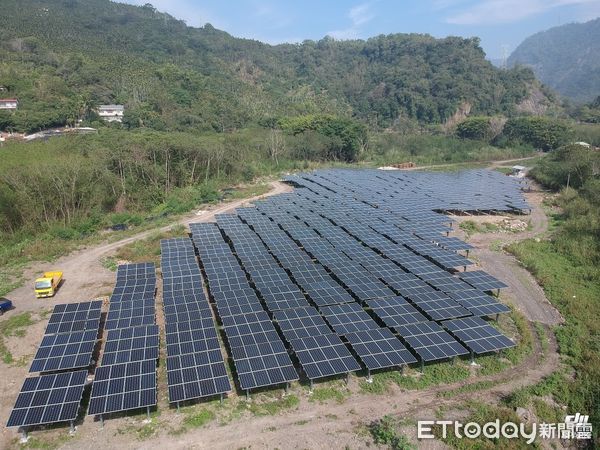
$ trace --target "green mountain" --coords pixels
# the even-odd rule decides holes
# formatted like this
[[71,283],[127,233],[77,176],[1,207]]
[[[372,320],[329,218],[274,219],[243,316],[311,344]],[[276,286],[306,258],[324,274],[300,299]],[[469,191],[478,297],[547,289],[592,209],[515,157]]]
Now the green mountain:
[[529,37],[515,49],[508,61],[510,66],[521,65],[530,66],[540,80],[566,97],[581,103],[591,101],[600,94],[600,18],[584,23],[574,23],[552,28]]
[[142,126],[162,130],[232,130],[258,123],[270,123],[276,118],[312,114],[328,114],[359,119],[377,129],[407,123],[441,123],[451,117],[462,104],[469,103],[472,114],[485,115],[500,113],[509,115],[516,111],[515,105],[527,97],[535,78],[529,69],[499,70],[486,61],[478,40],[453,37],[438,40],[428,35],[406,34],[383,35],[366,40],[338,41],[328,38],[318,41],[272,46],[251,40],[236,38],[209,25],[196,29],[148,5],[140,7],[98,0],[3,0],[0,18],[0,84],[9,90],[1,95],[19,97],[20,104],[18,113],[0,115],[0,128],[27,131],[73,122],[82,117],[93,123],[93,108],[97,104],[116,103],[126,105],[126,127]]

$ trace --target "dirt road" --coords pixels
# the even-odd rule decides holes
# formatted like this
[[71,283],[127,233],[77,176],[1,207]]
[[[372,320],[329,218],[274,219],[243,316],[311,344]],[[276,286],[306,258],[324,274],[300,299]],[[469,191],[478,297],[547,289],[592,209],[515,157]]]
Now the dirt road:
[[[272,188],[268,193],[254,197],[212,206],[200,215],[195,214],[186,216],[158,230],[154,229],[142,232],[119,241],[88,248],[82,248],[51,263],[43,263],[35,264],[35,270],[25,274],[25,282],[23,286],[9,293],[5,296],[12,300],[16,308],[4,316],[0,320],[8,318],[12,314],[17,314],[24,311],[36,311],[42,308],[49,308],[56,304],[79,302],[110,294],[114,285],[115,274],[101,265],[101,259],[123,246],[138,240],[143,239],[158,231],[165,231],[178,224],[187,225],[192,222],[212,221],[215,215],[229,212],[248,203],[269,196],[292,191],[291,187],[283,182],[275,181],[270,183]],[[54,298],[46,299],[36,299],[33,293],[33,286],[35,278],[43,271],[56,269],[63,271],[65,280]]]
[[[542,207],[544,195],[539,186],[533,185],[532,191],[526,194],[527,201],[532,207],[532,211],[529,217],[530,225],[528,230],[518,233],[497,232],[491,233],[478,233],[468,238],[469,243],[476,248],[469,253],[485,271],[506,283],[509,287],[502,291],[502,297],[517,308],[528,320],[553,325],[562,323],[563,319],[558,311],[548,301],[542,289],[531,274],[521,266],[512,255],[491,248],[505,245],[510,243],[543,235],[548,229],[548,219]],[[456,225],[452,234],[462,239],[466,239],[465,233]],[[458,222],[475,219],[474,217],[464,216],[453,216]],[[479,222],[486,220],[486,216],[478,216]]]

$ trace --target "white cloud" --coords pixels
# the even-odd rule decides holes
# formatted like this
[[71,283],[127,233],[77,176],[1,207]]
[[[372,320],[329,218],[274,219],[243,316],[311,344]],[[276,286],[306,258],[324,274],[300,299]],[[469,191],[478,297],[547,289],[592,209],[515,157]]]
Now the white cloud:
[[560,6],[592,4],[599,0],[484,0],[466,10],[458,13],[447,18],[446,22],[451,24],[466,25],[500,24],[516,22],[530,16],[538,14]]
[[371,9],[373,2],[368,2],[360,4],[353,7],[348,11],[347,16],[350,20],[353,26],[343,29],[335,30],[327,32],[328,36],[341,40],[356,39],[359,37],[360,31],[360,27],[374,19],[375,15]]

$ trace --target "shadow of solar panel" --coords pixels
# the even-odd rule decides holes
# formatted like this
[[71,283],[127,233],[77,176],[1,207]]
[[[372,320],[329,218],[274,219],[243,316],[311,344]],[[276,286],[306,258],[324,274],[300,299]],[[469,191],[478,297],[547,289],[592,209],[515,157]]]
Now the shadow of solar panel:
[[467,354],[469,352],[447,332],[441,326],[434,322],[425,322],[397,327],[397,332],[414,352],[425,362],[439,360]]
[[298,375],[295,370],[285,347],[280,341],[256,345],[248,345],[241,347],[235,347],[231,349],[237,376],[241,389],[246,390],[298,380]]
[[77,331],[94,330],[98,330],[101,314],[102,300],[97,301],[55,305],[44,334],[50,334],[69,333]]
[[215,349],[186,355],[171,356],[167,358],[167,377],[169,392],[169,399],[170,403],[181,401],[211,396],[231,391],[231,385],[229,381],[220,348]]
[[339,305],[335,305],[321,308],[321,311],[327,321],[338,335],[344,335],[348,333],[380,328],[379,326],[359,304],[355,302]]
[[460,278],[475,288],[484,291],[490,291],[505,288],[509,286],[499,280],[483,271],[479,270],[477,271],[463,272],[459,275],[459,279]]
[[100,367],[96,369],[95,379],[93,383],[88,413],[90,415],[95,415],[134,409],[156,405],[156,360],[151,360],[141,361]]
[[45,335],[37,351],[31,366],[28,372],[45,372],[61,370],[81,368],[89,366],[91,362],[93,350],[97,340],[98,330],[89,330],[65,334]]
[[398,327],[398,326],[430,321],[413,306],[400,296],[383,299],[370,300],[366,303],[372,310],[374,314],[382,320],[387,327],[394,328]]
[[474,316],[490,316],[498,314],[509,313],[511,308],[497,301],[491,296],[481,291],[474,289],[469,289],[461,291],[451,292],[448,294],[463,306],[469,310]]
[[371,370],[400,366],[417,362],[417,360],[411,353],[393,334],[389,329],[385,328],[375,329],[346,334],[346,338],[355,352],[366,367]]
[[7,427],[15,427],[39,425],[76,420],[87,376],[87,370],[26,378],[7,423]]
[[459,319],[443,322],[443,326],[449,331],[467,347],[476,354],[482,354],[513,347],[516,345],[513,341],[504,335],[491,325],[484,320],[478,317],[468,317],[470,318]]
[[102,366],[153,359],[158,359],[159,353],[159,330],[157,325],[145,326],[109,331],[107,337],[102,358]]
[[316,379],[360,370],[361,366],[336,334],[331,333],[321,335],[308,337],[299,339],[291,339],[289,342],[300,363],[301,367],[308,379]]

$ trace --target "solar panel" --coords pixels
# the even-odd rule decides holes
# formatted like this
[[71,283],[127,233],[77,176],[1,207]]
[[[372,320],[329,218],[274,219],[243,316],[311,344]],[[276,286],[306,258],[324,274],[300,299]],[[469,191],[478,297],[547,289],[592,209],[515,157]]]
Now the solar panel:
[[220,346],[216,331],[214,327],[203,328],[188,330],[183,330],[179,332],[167,332],[166,336],[167,352],[168,356],[173,356],[182,355],[219,349]]
[[234,347],[231,350],[241,390],[246,390],[298,380],[298,375],[283,344],[279,340],[275,342]]
[[412,295],[410,299],[414,304],[433,320],[441,320],[469,316],[471,313],[454,300],[443,293],[438,291],[428,292],[416,295]]
[[102,300],[67,304],[60,304],[55,306],[51,315],[44,334],[50,334],[69,333],[77,331],[92,330],[98,330],[100,321],[101,314]]
[[39,425],[76,420],[78,413],[79,407],[87,377],[87,370],[26,378],[8,420],[7,427],[17,427]]
[[336,334],[330,333],[321,335],[295,339],[291,339],[289,342],[302,367],[308,379],[316,379],[356,371],[361,369],[360,365],[351,354],[347,348]]
[[212,350],[183,355],[168,356],[167,361],[167,377],[169,389],[169,399],[170,403],[216,395],[230,391],[231,387],[227,374],[220,348]]
[[382,320],[387,327],[394,328],[398,327],[398,326],[429,321],[429,319],[422,314],[413,306],[401,297],[391,297],[393,298],[370,300],[366,303],[372,310],[374,314]]
[[45,372],[61,370],[81,368],[89,366],[92,359],[92,354],[97,340],[98,330],[87,330],[67,334],[45,335],[40,345],[28,372]]
[[458,277],[465,281],[473,287],[482,291],[490,291],[505,288],[509,286],[494,277],[481,270],[476,270],[478,271],[462,272]]
[[152,263],[137,263],[131,264],[119,265],[117,269],[117,280],[126,279],[130,279],[151,278],[155,277],[155,265]]
[[135,327],[145,325],[151,325],[155,323],[155,311],[154,298],[148,298],[144,300],[112,303],[111,301],[104,329],[109,330]]
[[400,366],[417,362],[417,360],[403,344],[392,333],[389,329],[385,328],[374,329],[345,334],[346,338],[365,366],[370,370]]
[[468,354],[468,351],[438,324],[434,322],[426,322],[424,323],[412,324],[397,327],[397,332],[404,340],[418,355],[424,362],[439,360],[453,357]]
[[287,340],[295,339],[331,333],[331,330],[322,317],[314,307],[306,307],[282,311],[275,311],[274,317]]
[[443,326],[449,331],[467,347],[476,354],[486,353],[500,350],[516,346],[514,342],[484,320],[478,317],[467,317],[469,318],[459,319],[443,322]]
[[321,308],[321,311],[327,321],[339,335],[344,335],[353,332],[379,328],[379,326],[358,303],[347,303],[349,304],[335,305]]
[[497,301],[491,296],[481,291],[474,289],[470,289],[466,290],[449,292],[448,295],[453,298],[474,315],[477,316],[490,316],[510,312],[510,308],[507,306]]
[[156,393],[156,360],[146,360],[100,367],[96,369],[95,378],[93,382],[88,414],[95,415],[123,411],[156,405],[157,400]]
[[122,329],[108,331],[102,359],[102,366],[153,359],[158,359],[159,354],[159,329],[157,325],[151,325]]

